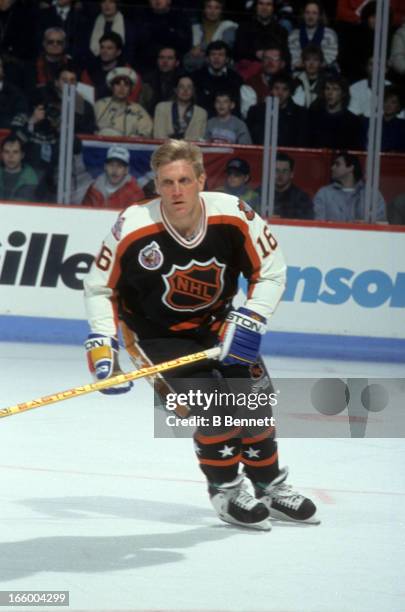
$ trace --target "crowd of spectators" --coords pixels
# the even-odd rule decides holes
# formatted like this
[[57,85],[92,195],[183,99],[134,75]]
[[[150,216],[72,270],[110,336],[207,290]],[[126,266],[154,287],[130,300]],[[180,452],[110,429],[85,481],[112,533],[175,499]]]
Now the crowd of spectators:
[[[134,138],[175,138],[235,144],[264,144],[265,96],[277,96],[280,102],[278,144],[283,147],[328,148],[338,150],[366,150],[368,139],[376,2],[367,0],[152,0],[0,0],[0,128],[10,130],[14,141],[6,142],[6,149],[20,149],[20,166],[27,169],[27,176],[36,176],[35,196],[42,200],[54,200],[63,84],[76,84],[75,133]],[[390,23],[388,41],[382,144],[382,151],[405,152],[405,2],[390,0]],[[10,179],[3,147],[3,165],[0,186],[0,197],[6,198],[4,190],[17,187]],[[281,160],[292,176],[294,170],[291,159]],[[311,218],[313,208],[307,207],[299,216]],[[80,140],[75,138],[74,154],[80,157]]]

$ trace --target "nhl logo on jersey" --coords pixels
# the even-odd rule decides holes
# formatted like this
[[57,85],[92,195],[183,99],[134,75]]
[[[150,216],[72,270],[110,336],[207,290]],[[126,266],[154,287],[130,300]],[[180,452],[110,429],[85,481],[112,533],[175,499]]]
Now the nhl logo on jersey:
[[166,288],[162,300],[166,305],[173,310],[180,311],[197,311],[208,307],[215,303],[222,292],[224,284],[224,275],[225,265],[220,263],[214,257],[205,262],[200,262],[193,259],[185,266],[173,265],[169,273],[162,275]]
[[139,253],[138,258],[140,265],[144,268],[148,270],[154,270],[158,269],[162,266],[164,258],[163,259],[163,254],[157,242],[153,241],[153,242],[144,247]]

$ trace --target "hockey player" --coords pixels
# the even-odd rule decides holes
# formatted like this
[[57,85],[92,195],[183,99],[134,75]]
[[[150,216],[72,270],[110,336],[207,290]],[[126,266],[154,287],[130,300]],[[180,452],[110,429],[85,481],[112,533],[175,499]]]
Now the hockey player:
[[[220,359],[191,365],[181,369],[180,378],[172,371],[165,375],[165,380],[175,392],[204,387],[204,391],[218,389],[218,378],[231,387],[234,379],[242,380],[247,393],[259,379],[264,383],[269,380],[262,366],[257,367],[261,337],[283,293],[286,270],[284,258],[267,224],[245,203],[230,195],[203,191],[205,177],[202,154],[197,146],[185,141],[168,140],[153,153],[152,161],[158,197],[146,204],[131,206],[122,212],[104,243],[85,281],[85,299],[91,331],[86,345],[89,367],[97,379],[104,379],[119,371],[117,329],[118,319],[122,322],[128,350],[137,364],[156,363],[221,345]],[[314,503],[286,485],[287,469],[279,469],[277,447],[272,426],[253,435],[231,425],[216,432],[209,428],[198,427],[194,435],[196,451],[200,466],[207,479],[210,499],[219,517],[229,523],[265,530],[271,529],[270,518],[317,523]],[[245,304],[236,310],[232,306],[240,272],[248,279],[249,290]],[[132,382],[106,390],[111,393],[129,392]]]

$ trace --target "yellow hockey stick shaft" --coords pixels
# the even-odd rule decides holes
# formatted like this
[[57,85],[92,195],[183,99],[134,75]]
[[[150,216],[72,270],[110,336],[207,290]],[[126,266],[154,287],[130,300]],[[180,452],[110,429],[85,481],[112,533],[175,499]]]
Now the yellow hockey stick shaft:
[[9,416],[76,397],[89,393],[102,390],[126,382],[150,376],[189,364],[208,359],[214,359],[218,357],[220,353],[220,347],[214,347],[214,348],[184,356],[148,367],[144,367],[130,372],[117,375],[106,379],[76,387],[36,399],[11,406],[6,408],[0,409],[0,419]]

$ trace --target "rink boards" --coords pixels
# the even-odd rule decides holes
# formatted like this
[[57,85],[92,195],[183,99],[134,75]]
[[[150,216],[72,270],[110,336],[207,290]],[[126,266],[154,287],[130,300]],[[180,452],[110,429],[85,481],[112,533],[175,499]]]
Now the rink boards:
[[[279,241],[288,262],[287,288],[271,325],[272,332],[266,336],[265,351],[293,355],[327,356],[405,361],[405,232],[385,226],[340,226],[333,224],[280,222],[273,224],[273,232]],[[80,207],[62,207],[10,204],[2,204],[2,222],[0,230],[0,331],[2,340],[47,341],[77,343],[87,331],[82,295],[83,280],[104,237],[116,220],[117,212],[109,210],[96,210]],[[241,291],[246,288],[242,280]]]

